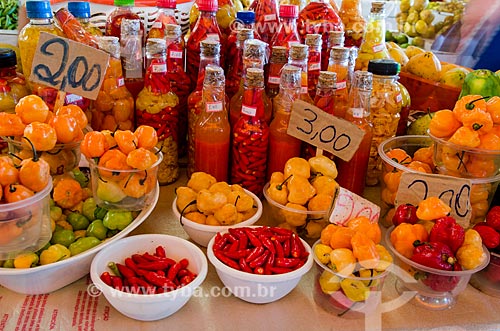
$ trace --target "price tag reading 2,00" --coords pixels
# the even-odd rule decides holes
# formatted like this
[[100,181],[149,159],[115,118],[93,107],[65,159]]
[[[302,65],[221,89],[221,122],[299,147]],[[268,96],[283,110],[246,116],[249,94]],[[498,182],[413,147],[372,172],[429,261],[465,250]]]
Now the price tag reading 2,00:
[[364,131],[357,126],[343,119],[331,115],[309,103],[297,99],[293,104],[289,123],[287,133],[292,136],[319,148],[330,152],[345,161],[349,161],[357,150],[364,136]]
[[108,65],[109,55],[105,52],[77,42],[48,33],[42,32],[35,52],[30,79],[33,82],[38,83],[94,100],[96,99],[103,81],[104,75]]
[[408,203],[416,205],[422,200],[432,196],[437,197],[450,206],[451,210],[450,214],[456,219],[458,223],[467,228],[471,217],[470,195],[472,183],[470,179],[452,177],[434,174],[412,173],[403,173],[401,177],[396,198],[396,205]]

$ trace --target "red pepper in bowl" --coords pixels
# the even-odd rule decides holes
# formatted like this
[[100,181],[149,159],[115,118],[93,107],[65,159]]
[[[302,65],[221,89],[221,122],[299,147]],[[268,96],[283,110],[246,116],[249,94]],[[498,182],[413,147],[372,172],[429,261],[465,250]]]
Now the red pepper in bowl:
[[445,216],[435,220],[435,223],[430,232],[429,241],[434,242],[440,242],[445,244],[455,253],[458,249],[463,243],[465,238],[465,230],[461,225],[457,224],[455,219],[449,216]]
[[411,260],[419,264],[432,268],[442,270],[453,270],[454,265],[457,261],[451,248],[445,244],[441,242],[427,242],[423,243],[416,241],[414,244],[415,247],[413,255],[411,256]]

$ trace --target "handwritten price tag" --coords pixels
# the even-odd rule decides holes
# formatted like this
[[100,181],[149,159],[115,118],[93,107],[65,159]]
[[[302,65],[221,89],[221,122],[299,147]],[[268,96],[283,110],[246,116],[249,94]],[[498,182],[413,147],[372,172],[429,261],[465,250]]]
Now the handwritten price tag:
[[471,180],[469,179],[452,177],[443,175],[415,173],[403,173],[401,177],[395,201],[396,205],[408,203],[416,206],[420,201],[432,196],[438,197],[444,202],[448,204],[451,208],[451,214],[459,224],[466,228],[468,227],[471,217],[470,195],[471,189]]
[[336,196],[329,218],[330,223],[333,223],[339,225],[344,225],[351,219],[360,216],[365,216],[373,222],[378,222],[380,215],[380,208],[379,206],[344,188],[340,187]]
[[42,32],[35,53],[30,80],[34,82],[49,86],[60,90],[78,95],[94,100],[97,98],[109,60],[109,55],[105,52],[77,42],[48,33]]
[[345,161],[349,161],[357,150],[364,136],[364,131],[357,126],[343,119],[330,115],[319,108],[301,100],[297,100],[293,103],[291,115],[287,131],[288,134],[301,140],[331,153]]

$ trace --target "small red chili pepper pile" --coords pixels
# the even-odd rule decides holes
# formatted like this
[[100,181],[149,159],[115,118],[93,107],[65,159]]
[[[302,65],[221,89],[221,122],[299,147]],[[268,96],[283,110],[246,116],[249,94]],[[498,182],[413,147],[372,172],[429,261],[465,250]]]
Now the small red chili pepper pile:
[[223,263],[232,268],[249,273],[267,275],[288,273],[301,267],[306,263],[309,254],[297,234],[287,229],[266,226],[255,228],[246,227],[234,228],[229,228],[228,232],[223,234],[218,232],[214,240],[213,249],[214,255]]
[[129,293],[140,294],[158,294],[175,290],[180,288],[188,284],[195,279],[197,275],[188,269],[189,261],[185,258],[177,262],[172,259],[167,257],[163,246],[157,246],[153,254],[146,252],[142,254],[135,254],[125,259],[124,264],[111,262],[108,265],[112,272],[105,271],[100,276],[101,280],[106,284],[118,290]]

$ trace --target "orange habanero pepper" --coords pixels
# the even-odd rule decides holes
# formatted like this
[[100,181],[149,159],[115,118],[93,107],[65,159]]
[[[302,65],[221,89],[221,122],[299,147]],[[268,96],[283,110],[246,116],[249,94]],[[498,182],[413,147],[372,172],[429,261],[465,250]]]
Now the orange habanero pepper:
[[390,236],[390,240],[396,251],[408,258],[412,257],[414,248],[413,243],[416,241],[424,242],[428,240],[428,233],[424,226],[420,224],[402,223],[395,227]]

